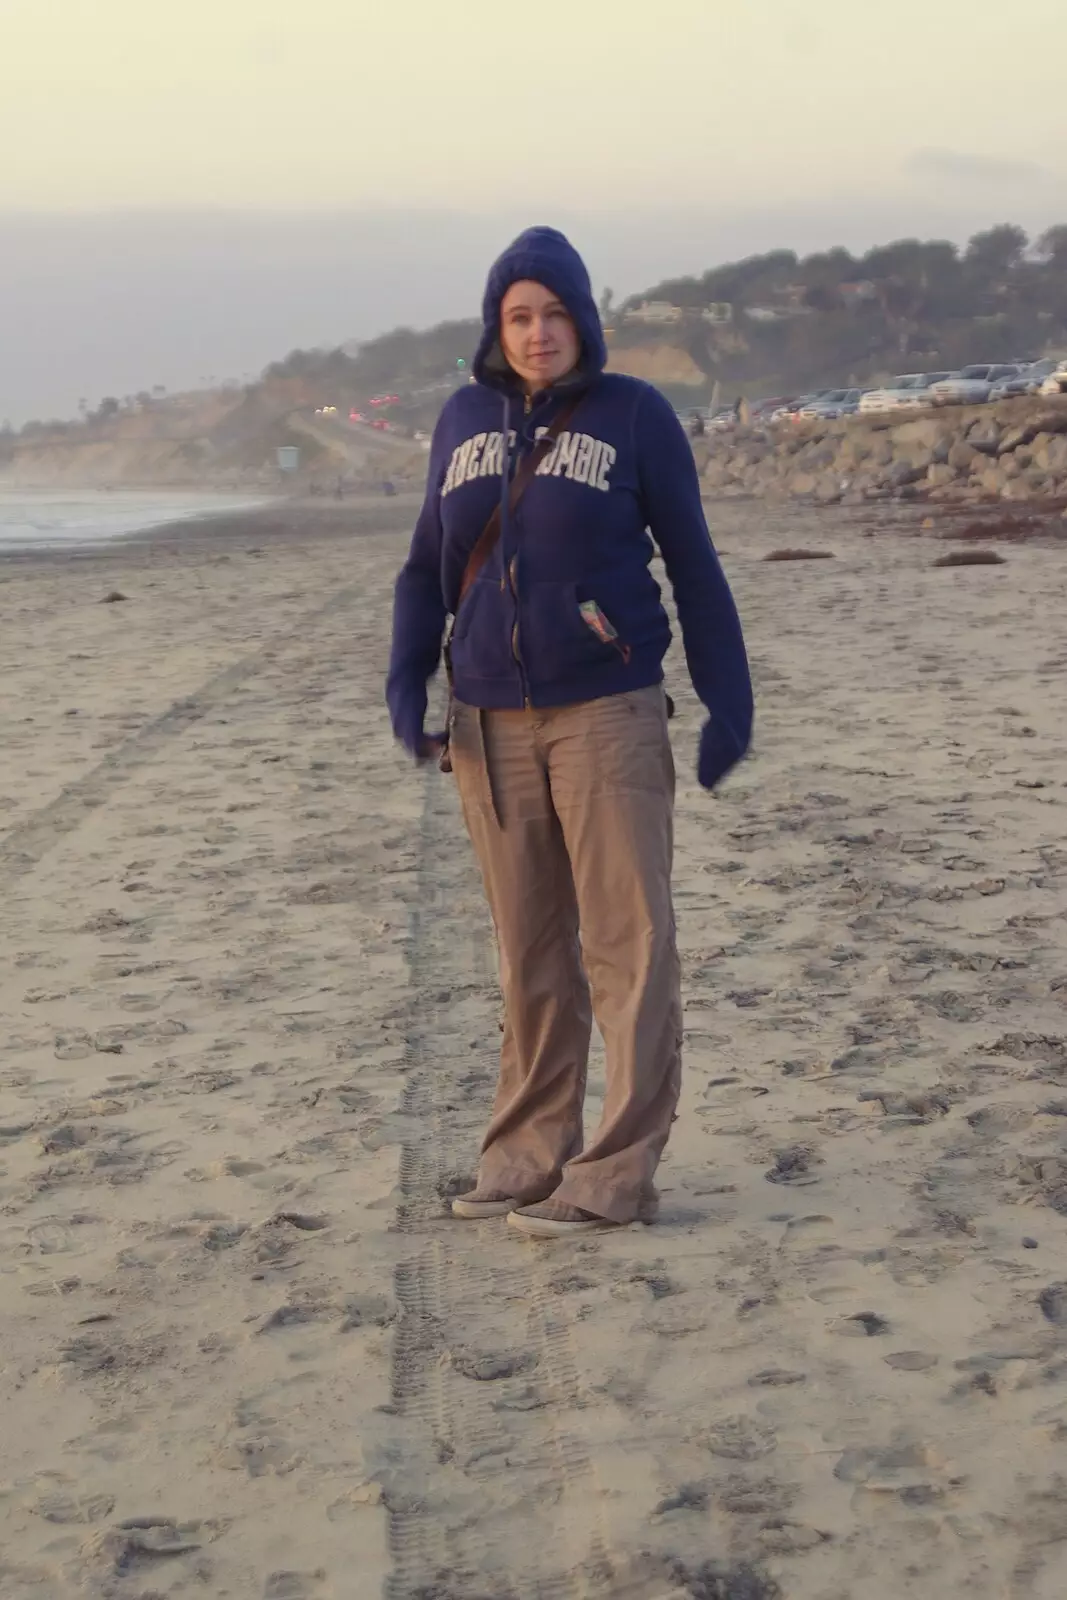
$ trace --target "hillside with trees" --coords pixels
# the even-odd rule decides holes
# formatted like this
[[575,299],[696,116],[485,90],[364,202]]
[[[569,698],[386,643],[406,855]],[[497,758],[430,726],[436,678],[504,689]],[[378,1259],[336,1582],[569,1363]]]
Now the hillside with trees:
[[[962,248],[949,241],[905,239],[856,255],[841,247],[803,257],[784,249],[711,268],[701,276],[668,279],[617,305],[609,288],[600,295],[612,368],[649,378],[677,404],[708,399],[717,384],[727,397],[794,393],[829,384],[870,385],[900,370],[953,369],[971,361],[1024,359],[1067,352],[1067,225],[1055,226],[1032,242],[1020,227],[1006,223],[977,234]],[[0,475],[37,472],[76,481],[92,455],[95,476],[109,477],[114,454],[114,481],[249,482],[272,475],[278,445],[298,442],[309,469],[344,470],[348,442],[307,428],[317,409],[335,406],[341,417],[383,395],[398,396],[385,413],[407,435],[430,426],[449,392],[466,381],[481,325],[471,319],[444,323],[425,331],[401,328],[369,341],[330,350],[297,350],[269,366],[258,381],[174,397],[157,388],[124,398],[108,397],[70,423],[29,423],[20,431],[0,429]]]
[[[899,370],[954,368],[971,361],[1025,359],[1067,344],[1067,226],[1053,227],[1032,243],[1022,228],[1006,223],[975,235],[963,249],[948,241],[908,239],[875,248],[857,258],[841,247],[802,258],[785,249],[711,269],[702,276],[666,280],[626,302],[615,316],[614,351],[624,364],[626,350],[667,339],[685,351],[705,376],[748,393],[793,391],[836,382],[866,384]],[[681,318],[668,326],[638,319],[650,301],[654,307],[677,307]]]
[[[1053,227],[1033,243],[1022,228],[1006,223],[975,235],[964,248],[945,240],[903,239],[856,256],[841,247],[803,257],[785,249],[708,269],[702,276],[668,279],[616,305],[610,289],[602,293],[599,306],[609,333],[610,360],[615,369],[638,371],[683,397],[717,382],[745,394],[788,392],[836,382],[866,384],[904,369],[955,368],[970,361],[1023,359],[1067,347],[1067,225]],[[331,352],[296,352],[267,369],[265,377],[317,382],[334,403],[359,403],[380,389],[401,394],[412,417],[425,422],[458,376],[457,361],[470,361],[480,332],[477,320],[442,324],[425,332],[400,329],[351,349]],[[675,321],[641,320],[647,304],[675,309]]]

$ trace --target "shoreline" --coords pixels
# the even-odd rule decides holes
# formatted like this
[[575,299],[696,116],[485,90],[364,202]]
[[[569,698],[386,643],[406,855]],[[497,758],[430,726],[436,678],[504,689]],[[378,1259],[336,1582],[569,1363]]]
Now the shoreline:
[[252,505],[177,518],[132,531],[69,543],[0,547],[0,567],[11,565],[97,562],[131,550],[194,547],[210,542],[222,549],[251,539],[271,543],[305,537],[311,541],[402,531],[413,526],[423,495],[411,493],[388,498],[380,495],[353,495],[341,501],[309,497],[277,497]]

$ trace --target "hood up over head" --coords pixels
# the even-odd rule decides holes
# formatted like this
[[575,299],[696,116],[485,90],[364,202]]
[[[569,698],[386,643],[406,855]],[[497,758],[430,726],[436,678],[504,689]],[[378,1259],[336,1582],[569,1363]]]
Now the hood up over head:
[[606,365],[607,353],[604,336],[587,269],[577,251],[560,231],[547,227],[534,227],[523,232],[503,253],[490,270],[483,300],[483,331],[473,363],[474,375],[480,382],[505,393],[514,393],[521,384],[504,357],[499,338],[501,304],[506,291],[516,282],[530,280],[546,286],[565,305],[577,328],[580,344],[578,373],[587,381],[599,375]]

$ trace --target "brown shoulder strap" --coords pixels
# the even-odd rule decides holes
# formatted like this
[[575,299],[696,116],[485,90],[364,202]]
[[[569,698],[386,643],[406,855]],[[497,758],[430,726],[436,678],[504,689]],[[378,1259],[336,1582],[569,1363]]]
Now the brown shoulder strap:
[[[509,487],[508,496],[508,512],[513,512],[541,462],[547,455],[572,418],[583,396],[579,395],[561,409],[539,441],[520,461]],[[456,610],[484,568],[501,534],[501,506],[498,502],[470,553],[462,578]]]

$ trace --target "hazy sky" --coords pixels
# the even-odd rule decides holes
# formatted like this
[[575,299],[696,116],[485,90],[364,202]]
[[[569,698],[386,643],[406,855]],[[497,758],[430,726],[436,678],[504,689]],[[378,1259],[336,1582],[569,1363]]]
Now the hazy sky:
[[807,194],[993,181],[1008,198],[1014,185],[1053,184],[1064,163],[1067,4],[1062,0],[1030,0],[1017,11],[990,0],[653,0],[255,0],[0,0],[0,205],[39,208],[144,205],[348,206],[382,202],[487,209],[516,201],[609,209],[623,201],[740,203],[758,190],[769,205]]
[[[804,190],[812,195],[994,179],[1008,198],[1014,185],[1053,182],[1064,161],[1067,6],[1063,0],[1028,0],[1015,14],[998,0],[707,0],[529,0],[178,0],[0,0],[0,205],[40,208],[145,205],[345,206],[382,203],[490,208],[515,201],[609,208],[624,200],[743,202],[758,188],[771,206]],[[938,153],[969,158],[954,169]]]
[[177,0],[0,0],[0,417],[70,407],[81,393],[239,373],[309,339],[332,342],[474,309],[487,259],[525,221],[560,221],[589,252],[595,278],[626,293],[655,278],[775,245],[860,247],[906,232],[963,238],[970,229],[1010,218],[1035,229],[1067,217],[1067,0],[1027,0],[1016,23],[998,0],[706,0],[531,0]]

